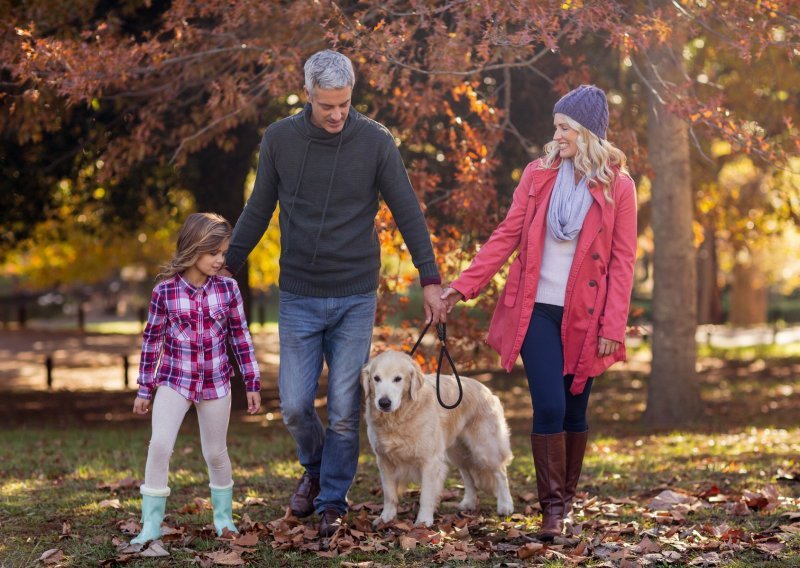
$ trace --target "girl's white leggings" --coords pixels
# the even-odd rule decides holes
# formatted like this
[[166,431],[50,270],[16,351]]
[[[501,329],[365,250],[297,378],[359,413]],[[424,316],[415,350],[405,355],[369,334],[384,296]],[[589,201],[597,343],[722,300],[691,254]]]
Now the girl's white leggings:
[[200,432],[202,451],[207,464],[210,484],[217,487],[229,487],[232,483],[231,465],[227,449],[226,440],[230,415],[231,401],[230,393],[221,399],[205,400],[195,404],[182,396],[166,385],[157,389],[154,399],[152,413],[152,433],[146,464],[144,485],[151,490],[167,489],[169,464],[179,430],[186,413],[193,403],[196,407]]

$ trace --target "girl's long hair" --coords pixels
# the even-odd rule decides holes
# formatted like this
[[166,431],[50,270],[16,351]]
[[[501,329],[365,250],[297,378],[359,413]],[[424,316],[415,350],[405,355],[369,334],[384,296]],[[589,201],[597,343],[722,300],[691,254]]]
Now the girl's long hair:
[[156,279],[161,280],[169,278],[184,271],[194,265],[204,253],[213,253],[219,249],[226,239],[230,239],[232,232],[231,224],[220,215],[212,213],[192,213],[185,221],[178,234],[176,251],[172,259],[163,267]]
[[[603,189],[605,199],[609,202],[613,202],[611,195],[611,185],[615,178],[614,167],[618,167],[620,171],[627,174],[627,158],[622,151],[606,140],[601,139],[570,117],[565,116],[565,121],[573,130],[578,131],[576,155],[572,158],[575,169],[585,176],[589,183],[599,183]],[[559,145],[554,139],[544,146],[543,168],[552,168],[559,155]]]

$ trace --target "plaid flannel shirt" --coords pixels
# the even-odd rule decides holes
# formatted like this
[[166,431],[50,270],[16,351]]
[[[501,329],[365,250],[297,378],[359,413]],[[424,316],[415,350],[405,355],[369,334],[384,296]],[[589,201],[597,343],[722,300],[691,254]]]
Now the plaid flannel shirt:
[[248,392],[260,392],[260,374],[244,312],[241,294],[235,279],[211,276],[202,287],[197,288],[188,283],[181,275],[176,275],[159,283],[154,289],[150,303],[148,320],[144,332],[138,382],[138,397],[150,399],[156,386],[165,383],[190,401],[223,398],[230,390],[230,378],[234,371],[228,359],[225,340],[229,337]]

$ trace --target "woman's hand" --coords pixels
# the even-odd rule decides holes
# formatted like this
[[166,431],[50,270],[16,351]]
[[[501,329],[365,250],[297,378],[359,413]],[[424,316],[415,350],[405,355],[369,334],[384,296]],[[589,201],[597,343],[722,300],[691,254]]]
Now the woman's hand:
[[246,411],[250,414],[254,414],[258,412],[261,406],[261,396],[259,392],[248,392],[247,395],[248,410]]
[[599,336],[598,341],[598,357],[604,357],[612,354],[619,348],[620,342],[600,337]]
[[463,295],[457,290],[448,286],[443,292],[441,296],[441,300],[443,301],[447,315],[451,312],[456,303],[465,299]]
[[151,401],[148,399],[141,398],[137,396],[134,402],[133,409],[133,413],[142,415],[147,414]]

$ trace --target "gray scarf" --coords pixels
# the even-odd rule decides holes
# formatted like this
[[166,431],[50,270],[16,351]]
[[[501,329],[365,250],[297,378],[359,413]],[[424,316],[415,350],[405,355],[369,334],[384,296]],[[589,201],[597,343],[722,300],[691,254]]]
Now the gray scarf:
[[588,188],[586,177],[582,178],[576,186],[573,161],[565,158],[560,165],[554,188],[552,193],[548,211],[548,227],[554,238],[560,241],[566,241],[573,240],[581,230],[583,222],[593,200],[592,196]]

